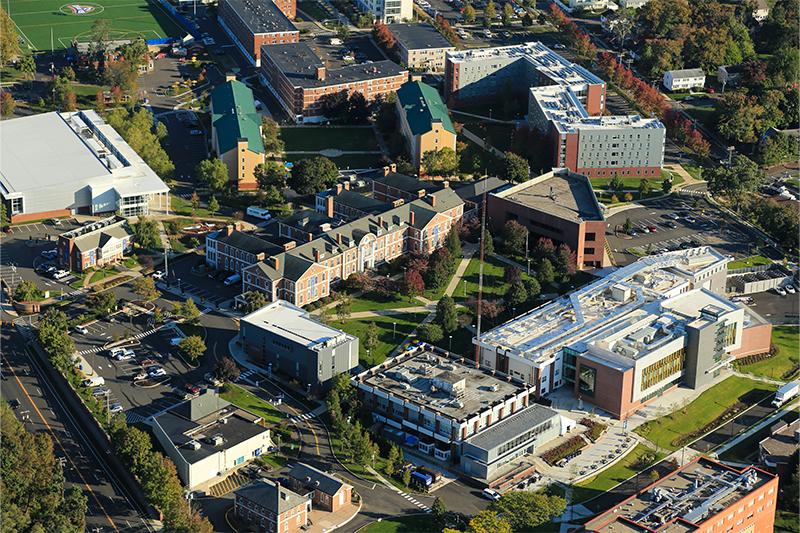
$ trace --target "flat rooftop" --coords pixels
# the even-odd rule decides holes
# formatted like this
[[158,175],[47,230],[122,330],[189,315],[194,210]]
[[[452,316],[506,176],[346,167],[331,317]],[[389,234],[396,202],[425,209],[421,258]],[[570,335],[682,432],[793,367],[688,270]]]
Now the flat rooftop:
[[55,189],[83,186],[88,183],[94,188],[115,188],[120,195],[164,193],[169,191],[168,187],[129,145],[123,140],[121,136],[93,110],[60,113],[53,112],[0,121],[0,186],[4,195],[16,193],[29,194],[39,191],[48,193]]
[[[634,324],[648,326],[642,323],[650,316],[654,320],[666,315],[669,311],[660,308],[663,302],[678,296],[676,306],[680,312],[684,301],[679,295],[691,285],[689,276],[727,263],[731,259],[708,246],[649,256],[615,271],[600,279],[556,300],[550,302],[489,331],[473,341],[486,348],[507,350],[514,355],[536,362],[546,362],[565,346],[579,347],[595,338],[601,338]],[[704,306],[706,297],[719,303],[725,299],[697,288],[686,296],[686,305],[690,304],[695,295],[699,295],[693,306]],[[682,317],[676,312],[669,317],[670,322],[685,323],[692,319]],[[728,303],[734,309],[738,304]]]
[[359,64],[327,69],[324,79],[317,79],[317,68],[327,66],[306,42],[262,45],[261,54],[262,58],[266,57],[275,64],[293,86],[307,88],[326,87],[396,76],[408,71],[390,60],[375,61],[369,64]]
[[272,0],[226,0],[252,33],[259,34],[282,32],[294,32],[298,31],[294,25],[283,13]]
[[654,531],[665,532],[693,531],[698,526],[772,480],[776,477],[754,467],[748,467],[740,470],[706,458],[699,458],[659,480],[651,486],[587,523],[584,529],[603,533],[636,532]]
[[[355,379],[363,385],[434,411],[447,418],[462,421],[498,402],[518,393],[527,387],[522,382],[499,379],[487,371],[475,368],[473,364],[465,365],[456,360],[425,349],[411,354],[404,354],[390,360],[359,375]],[[452,388],[455,392],[448,392]]]
[[394,23],[396,24],[389,24],[388,28],[395,37],[405,48],[410,50],[431,49],[454,49],[456,48],[430,24]]
[[330,346],[335,346],[354,338],[341,331],[326,325],[311,317],[309,313],[284,300],[278,300],[243,317],[241,321],[277,334],[292,342],[299,344],[313,350],[317,350]]
[[573,173],[562,168],[491,194],[493,196],[544,212],[557,217],[574,222],[591,221],[600,221],[604,220],[603,212],[599,204],[589,181],[585,176]]

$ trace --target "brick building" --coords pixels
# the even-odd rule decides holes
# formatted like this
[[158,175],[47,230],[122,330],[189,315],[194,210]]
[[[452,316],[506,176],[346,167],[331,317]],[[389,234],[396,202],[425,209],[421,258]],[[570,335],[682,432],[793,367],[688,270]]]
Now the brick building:
[[386,203],[364,195],[351,190],[349,181],[346,181],[316,195],[316,210],[330,218],[338,218],[349,220],[363,217],[372,214],[378,214],[392,207]]
[[234,512],[237,518],[255,529],[252,530],[268,533],[299,533],[307,528],[309,515],[311,511],[311,501],[306,497],[302,496],[275,482],[262,478],[234,491]]
[[682,531],[700,533],[723,532],[772,533],[773,529],[778,495],[778,477],[752,466],[739,469],[701,456],[669,474],[586,523],[583,530],[601,533],[628,532],[656,532],[661,533]]
[[305,42],[292,42],[294,43],[262,47],[260,75],[263,83],[276,97],[284,109],[298,122],[319,122],[325,119],[319,105],[320,98],[326,94],[338,93],[344,91],[350,94],[357,92],[361,92],[368,102],[372,102],[378,96],[394,92],[408,79],[408,71],[388,60],[378,61],[368,64],[349,65],[330,70]]
[[126,219],[119,217],[110,217],[59,235],[57,249],[57,257],[59,264],[70,270],[81,272],[88,268],[100,268],[121,261],[126,253],[132,251],[134,238]]
[[605,234],[606,224],[602,210],[589,181],[585,176],[573,173],[565,169],[557,169],[523,183],[501,189],[487,196],[487,215],[490,227],[497,236],[509,220],[515,220],[527,228],[532,234],[530,241],[531,248],[539,236],[551,239],[555,245],[566,244],[576,255],[576,266],[581,269],[606,266],[605,251]]
[[254,235],[240,231],[232,224],[223,229],[206,235],[206,264],[215,269],[224,270],[241,273],[242,269],[264,259],[271,254],[283,251],[282,247],[269,242]]
[[409,68],[439,73],[444,72],[446,52],[455,51],[455,47],[430,24],[414,23],[397,23],[388,25],[388,29],[396,39],[397,47],[401,62]]
[[315,507],[330,512],[337,512],[351,502],[352,492],[353,487],[333,476],[304,463],[296,462],[288,473],[288,484],[296,493],[309,495]]
[[372,183],[372,188],[373,198],[378,201],[391,203],[401,201],[406,202],[410,202],[424,197],[428,194],[449,186],[448,182],[438,182],[423,180],[403,174],[397,173],[395,163],[383,168],[383,174],[373,178]]
[[277,45],[287,43],[297,43],[299,39],[299,32],[290,19],[294,19],[296,15],[296,0],[280,0],[276,2],[269,0],[220,0],[218,10],[218,20],[223,28],[231,37],[236,45],[254,65],[260,66],[261,46],[266,45]]

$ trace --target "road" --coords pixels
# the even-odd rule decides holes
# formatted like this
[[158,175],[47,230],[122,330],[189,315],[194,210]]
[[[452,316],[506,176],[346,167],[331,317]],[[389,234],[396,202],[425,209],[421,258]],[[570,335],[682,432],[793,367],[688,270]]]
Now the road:
[[[696,441],[690,447],[703,453],[707,453],[724,443],[771,414],[776,409],[770,404],[775,395],[770,392],[754,404],[750,408]],[[753,401],[755,399],[739,399],[745,403]],[[753,394],[764,394],[764,391],[753,391]]]
[[32,432],[48,432],[53,438],[55,455],[64,459],[64,473],[67,486],[78,486],[88,499],[87,531],[100,532],[145,532],[150,530],[135,505],[121,489],[121,485],[106,466],[103,452],[94,448],[90,440],[77,425],[73,414],[68,411],[56,395],[52,385],[45,379],[39,379],[42,375],[41,369],[27,353],[24,339],[18,334],[4,330],[1,337],[3,342],[3,396],[6,400],[17,398],[21,405],[15,412],[19,418],[24,417],[26,429]]

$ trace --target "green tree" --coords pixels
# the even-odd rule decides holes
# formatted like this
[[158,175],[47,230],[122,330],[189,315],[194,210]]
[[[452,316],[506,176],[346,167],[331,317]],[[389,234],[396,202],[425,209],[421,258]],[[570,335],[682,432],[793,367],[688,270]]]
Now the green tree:
[[245,306],[245,311],[249,313],[253,312],[269,304],[269,302],[266,296],[262,291],[253,290],[246,293],[245,296],[246,303]]
[[17,32],[16,25],[3,7],[0,7],[0,65],[5,65],[20,55],[19,36]]
[[192,335],[183,338],[179,344],[179,348],[182,354],[188,358],[189,360],[193,362],[200,358],[206,352],[206,346],[202,338],[196,335]]
[[456,309],[455,302],[451,296],[445,295],[437,302],[436,311],[435,322],[440,325],[445,333],[450,334],[458,328],[458,313]]
[[780,132],[778,132],[763,140],[759,143],[756,149],[756,159],[761,165],[770,166],[787,161],[796,160],[800,158],[800,144],[796,138]]
[[423,154],[421,163],[426,174],[434,176],[449,176],[453,174],[457,171],[459,158],[454,150],[448,147],[444,147],[440,149],[428,151]]
[[762,129],[762,117],[764,110],[762,106],[758,104],[756,98],[739,91],[728,91],[717,105],[717,128],[720,134],[728,140],[745,143],[751,143],[756,141]]
[[10,224],[10,220],[7,212],[5,202],[0,200],[0,229],[4,228]]
[[467,533],[512,533],[510,522],[493,511],[486,510],[478,513],[468,523]]
[[666,177],[662,182],[661,187],[662,191],[664,194],[668,194],[671,192],[672,188],[672,180],[670,177]]
[[402,482],[406,487],[410,485],[411,481],[410,469],[404,469],[402,473],[401,478]]
[[220,159],[212,158],[200,162],[196,168],[196,174],[199,181],[212,190],[217,191],[223,190],[229,181],[228,167]]
[[276,161],[268,160],[263,164],[258,164],[254,169],[254,173],[260,189],[266,191],[272,188],[283,190],[286,186],[286,171],[283,165]]
[[462,249],[461,242],[457,227],[453,225],[450,230],[447,236],[446,242],[446,246],[450,253],[450,256],[455,260],[461,258],[463,254]]
[[[530,167],[526,159],[512,152],[508,151],[504,153],[505,159],[505,169],[507,180],[514,182],[522,182],[528,179],[530,172]],[[506,4],[504,5],[508,6],[511,4]]]
[[712,194],[719,194],[731,197],[736,197],[754,191],[757,187],[762,177],[763,173],[757,164],[744,155],[738,154],[733,158],[731,167],[721,166],[706,169],[704,176],[708,180],[709,189]]
[[166,126],[161,122],[157,122],[158,126],[154,126],[154,117],[146,108],[142,107],[129,110],[120,106],[107,113],[106,120],[144,160],[162,179],[170,179],[174,171],[174,165],[160,143],[167,137]]
[[192,298],[187,298],[184,302],[178,305],[176,310],[178,315],[187,321],[191,323],[196,322],[199,318],[200,312]]
[[24,78],[31,82],[35,77],[36,69],[36,65],[34,57],[31,53],[30,55],[25,55],[20,58],[17,64],[17,68],[24,74]]
[[510,285],[506,293],[505,298],[508,305],[515,307],[523,303],[528,300],[527,290],[524,283],[521,281],[517,281]]
[[431,511],[435,519],[438,523],[442,524],[445,518],[447,513],[447,509],[443,501],[438,497],[436,497],[431,508]]
[[442,328],[439,324],[433,323],[428,323],[420,326],[419,328],[420,336],[426,341],[434,344],[437,343],[443,339],[444,335]]
[[628,234],[632,231],[633,227],[632,220],[628,217],[627,216],[623,225],[623,231],[627,234]]
[[621,177],[616,173],[611,180],[609,184],[609,189],[616,191],[620,191],[624,189],[624,182]]
[[506,254],[511,255],[521,255],[525,248],[528,237],[528,231],[526,227],[514,220],[508,220],[503,228],[503,247]]
[[541,285],[548,285],[552,283],[555,279],[555,270],[552,263],[549,259],[543,259],[539,267],[538,274],[538,279]]
[[529,28],[529,27],[533,26],[534,22],[533,18],[527,10],[523,15],[521,19],[521,23],[524,28]]
[[33,282],[26,280],[21,280],[14,290],[14,300],[21,302],[35,300],[42,297],[43,295],[42,291]]
[[209,212],[213,215],[217,213],[219,211],[220,205],[218,201],[215,196],[211,196],[211,197],[208,202],[208,208]]
[[385,473],[390,476],[393,476],[397,470],[398,466],[402,461],[402,451],[396,444],[392,443],[389,448],[388,455],[385,467]]
[[647,178],[642,178],[639,183],[638,189],[641,199],[647,196],[651,190],[651,184]]
[[514,12],[510,2],[506,2],[503,6],[502,17],[502,23],[505,27],[511,25],[511,22],[514,17]]
[[368,350],[373,351],[377,346],[379,341],[378,334],[378,328],[374,322],[370,322],[365,333],[364,342],[364,347]]
[[280,137],[280,129],[278,123],[270,117],[264,116],[262,117],[261,130],[263,143],[267,154],[279,154],[283,152],[284,148],[284,143]]
[[288,184],[293,190],[299,194],[312,194],[326,189],[334,185],[338,179],[338,169],[335,163],[326,157],[318,156],[310,158],[302,159],[296,163],[291,172]]
[[551,496],[535,492],[519,491],[509,491],[498,500],[492,503],[489,508],[507,520],[514,531],[526,531],[549,522],[555,517],[563,513],[566,507],[566,501],[559,496]]
[[134,242],[140,247],[146,249],[157,249],[161,243],[158,225],[156,221],[147,217],[140,215],[137,222],[133,226]]
[[536,278],[531,277],[525,280],[525,286],[529,301],[534,301],[538,297],[541,292],[541,286],[539,282]]
[[489,231],[485,229],[483,233],[483,236],[482,240],[484,248],[484,253],[486,256],[494,254],[494,244],[493,239]]
[[464,7],[462,14],[464,19],[465,24],[474,24],[476,17],[476,13],[474,7],[468,1]]
[[495,4],[493,0],[488,0],[488,1],[484,9],[484,26],[489,27],[495,19],[496,15],[496,8]]
[[160,296],[160,293],[156,287],[154,279],[148,276],[143,276],[135,279],[132,283],[132,291],[139,296],[145,301],[150,301]]
[[351,315],[352,302],[350,296],[345,295],[341,299],[335,308],[337,316],[340,320],[346,319]]
[[86,300],[86,304],[88,308],[93,310],[97,316],[106,316],[116,309],[118,302],[116,295],[110,291],[104,291],[102,292],[94,292],[89,295]]
[[190,198],[190,201],[193,213],[199,209],[200,205],[200,198],[196,191],[193,191]]

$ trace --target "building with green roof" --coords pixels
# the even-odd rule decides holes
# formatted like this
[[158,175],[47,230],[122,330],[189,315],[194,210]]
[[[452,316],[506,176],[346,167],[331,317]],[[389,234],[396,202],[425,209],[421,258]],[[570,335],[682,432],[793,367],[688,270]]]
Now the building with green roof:
[[418,168],[425,153],[432,151],[438,151],[446,147],[456,151],[456,131],[450,119],[447,108],[438,92],[432,87],[420,81],[409,81],[402,85],[398,91],[396,104],[401,126],[401,131],[405,139],[411,161]]
[[255,109],[253,92],[249,88],[234,78],[213,89],[210,94],[210,102],[212,118],[212,146],[217,155],[228,167],[230,179],[234,181],[238,190],[255,190],[258,186],[254,173],[256,165],[265,163],[265,151],[261,131],[261,116]]

